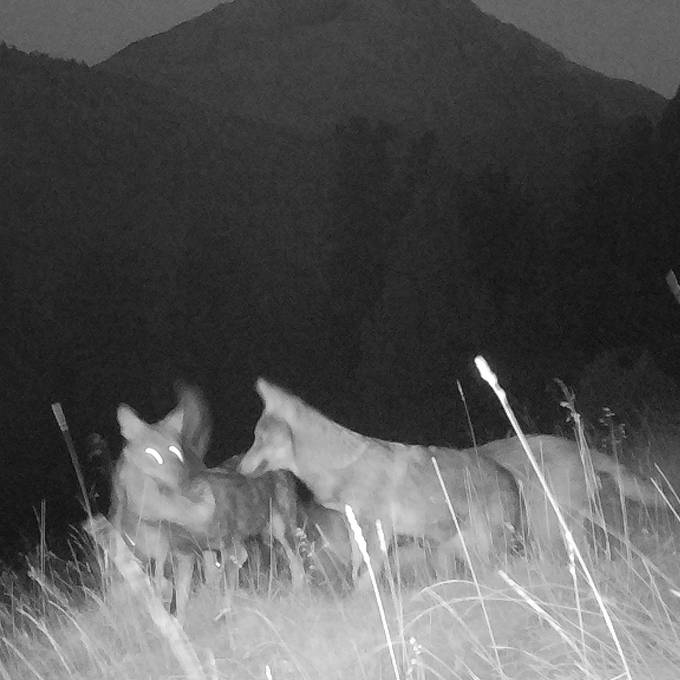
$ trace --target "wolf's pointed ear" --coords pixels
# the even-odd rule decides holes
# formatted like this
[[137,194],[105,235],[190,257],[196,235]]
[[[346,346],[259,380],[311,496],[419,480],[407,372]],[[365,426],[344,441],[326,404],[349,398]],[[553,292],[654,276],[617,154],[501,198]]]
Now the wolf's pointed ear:
[[169,428],[176,433],[177,437],[180,438],[182,431],[184,419],[184,409],[182,404],[179,405],[164,417],[159,424],[160,426]]
[[275,414],[285,419],[294,418],[299,404],[301,400],[284,389],[260,377],[256,382],[255,388],[263,402],[264,408],[264,412]]
[[267,390],[270,385],[263,377],[258,377],[255,384],[255,389],[258,394],[262,400],[266,402],[266,396]]
[[194,454],[199,460],[203,460],[209,448],[212,430],[212,420],[209,408],[201,390],[196,386],[188,385],[178,380],[175,384],[175,391],[178,397],[179,407],[183,412],[181,431],[182,446],[186,451]]
[[128,441],[133,440],[142,434],[147,425],[137,414],[132,408],[125,404],[120,404],[117,410],[117,417],[122,437]]
[[260,376],[256,381],[255,388],[264,403],[265,410],[271,409],[280,400],[283,390]]

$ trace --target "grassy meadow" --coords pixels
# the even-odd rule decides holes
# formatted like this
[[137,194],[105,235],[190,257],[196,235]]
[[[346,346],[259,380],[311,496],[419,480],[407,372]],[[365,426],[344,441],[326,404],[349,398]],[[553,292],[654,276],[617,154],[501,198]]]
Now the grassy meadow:
[[397,548],[383,577],[367,592],[341,593],[309,583],[294,593],[287,577],[251,571],[247,583],[235,591],[197,583],[183,630],[157,599],[135,565],[124,577],[115,566],[106,563],[82,532],[73,540],[80,543],[70,561],[57,560],[44,544],[31,559],[24,577],[6,570],[2,575],[3,596],[0,611],[0,679],[174,680],[179,679],[371,680],[394,679],[511,679],[676,680],[680,669],[680,575],[677,550],[680,524],[673,508],[678,505],[672,458],[680,443],[678,433],[647,435],[644,443],[629,443],[625,458],[644,462],[643,471],[662,481],[669,508],[651,511],[633,504],[626,505],[625,535],[606,542],[598,529],[580,549],[584,563],[571,551],[500,556],[496,563],[473,566],[447,578],[431,579],[409,549]]

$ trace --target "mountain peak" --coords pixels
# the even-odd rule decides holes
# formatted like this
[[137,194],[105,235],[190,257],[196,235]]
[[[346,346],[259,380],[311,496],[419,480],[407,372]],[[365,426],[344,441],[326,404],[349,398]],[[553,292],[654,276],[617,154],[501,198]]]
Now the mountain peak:
[[338,20],[355,21],[372,17],[386,18],[389,14],[419,16],[430,16],[449,11],[483,14],[471,0],[420,0],[416,2],[409,0],[233,0],[233,2],[220,4],[213,12],[228,24],[247,24],[263,27],[322,24]]
[[556,50],[516,28],[484,14],[469,0],[237,0],[164,33],[132,45],[103,63],[100,67],[146,80],[240,117],[264,121],[314,138],[332,133],[337,124],[353,116],[379,119],[412,132],[435,131],[451,155],[463,166],[472,168],[492,162],[517,168],[521,174],[543,179],[561,164],[560,158],[574,154],[586,132],[581,124],[596,114],[608,124],[635,114],[659,118],[664,98],[631,83],[616,81],[571,63]]

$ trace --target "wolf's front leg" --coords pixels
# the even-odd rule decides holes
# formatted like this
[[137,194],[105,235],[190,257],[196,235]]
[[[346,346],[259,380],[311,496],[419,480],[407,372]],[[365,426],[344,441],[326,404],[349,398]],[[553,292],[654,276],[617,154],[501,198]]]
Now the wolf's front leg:
[[239,584],[239,571],[249,556],[241,540],[234,538],[230,541],[223,541],[218,549],[211,549],[203,552],[203,560],[206,585],[216,589],[226,590],[228,592],[235,590]]
[[190,596],[195,560],[195,555],[192,553],[181,553],[176,555],[175,562],[175,615],[180,623],[184,623],[186,616],[186,612],[188,601]]
[[[361,523],[361,529],[366,545],[366,549],[370,563],[376,579],[380,578],[385,562],[386,554],[382,547],[376,523]],[[365,557],[361,552],[357,543],[356,537],[352,535],[352,574],[356,590],[368,590],[371,586],[371,577],[367,565],[360,577],[358,575],[362,565],[365,561]],[[392,540],[392,529],[383,524],[381,531],[388,546]]]
[[280,514],[276,512],[272,514],[271,527],[272,536],[276,539],[283,549],[288,561],[291,574],[293,588],[297,590],[303,587],[305,583],[305,573],[303,561],[295,547],[294,535],[284,519]]

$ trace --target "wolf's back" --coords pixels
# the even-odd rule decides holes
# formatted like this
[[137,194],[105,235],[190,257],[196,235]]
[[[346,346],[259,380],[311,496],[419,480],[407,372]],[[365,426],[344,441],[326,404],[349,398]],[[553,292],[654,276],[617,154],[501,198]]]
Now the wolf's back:
[[654,485],[648,480],[643,479],[609,456],[594,449],[590,454],[593,466],[596,472],[607,474],[616,482],[623,496],[630,500],[640,503],[649,507],[665,507],[665,501]]
[[[659,496],[652,484],[642,479],[608,456],[595,450],[582,460],[578,445],[574,441],[559,437],[544,435],[527,437],[531,449],[563,514],[574,531],[582,532],[584,518],[599,523],[592,510],[596,507],[600,474],[606,474],[619,485],[621,492],[626,498],[649,505],[660,505]],[[560,524],[548,501],[544,490],[518,438],[514,437],[491,442],[478,448],[479,454],[493,460],[511,472],[520,485],[527,518],[528,529],[535,542],[542,546],[562,545]],[[589,468],[588,460],[592,461],[592,472]]]
[[231,539],[252,536],[265,531],[273,513],[278,513],[286,523],[294,523],[296,508],[296,500],[294,480],[292,474],[281,471],[267,473],[258,478],[249,478],[228,467],[220,467],[202,471],[194,476],[184,492],[188,497],[193,498],[205,495],[207,487],[215,500],[215,512],[212,520],[204,531],[207,541],[216,541],[222,538]]

